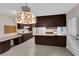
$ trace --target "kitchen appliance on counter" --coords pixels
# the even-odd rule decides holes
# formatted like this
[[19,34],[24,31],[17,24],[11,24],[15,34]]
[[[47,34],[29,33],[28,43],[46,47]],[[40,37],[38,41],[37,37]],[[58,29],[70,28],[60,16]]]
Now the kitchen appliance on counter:
[[30,32],[29,29],[31,27],[27,26],[23,26],[25,27],[22,29],[18,29],[17,32],[20,33],[26,33]]
[[57,31],[58,35],[61,35],[66,34],[66,27],[57,27]]

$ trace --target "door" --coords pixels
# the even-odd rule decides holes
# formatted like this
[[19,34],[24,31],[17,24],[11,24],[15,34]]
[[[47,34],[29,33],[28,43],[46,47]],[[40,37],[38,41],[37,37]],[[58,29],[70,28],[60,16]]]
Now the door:
[[69,50],[75,55],[79,55],[79,40],[77,40],[77,22],[76,17],[73,18],[68,20],[68,34],[67,45]]
[[71,19],[70,18],[68,25],[68,30],[69,28],[68,34],[72,36],[76,36],[77,34],[77,26],[76,21],[76,17]]

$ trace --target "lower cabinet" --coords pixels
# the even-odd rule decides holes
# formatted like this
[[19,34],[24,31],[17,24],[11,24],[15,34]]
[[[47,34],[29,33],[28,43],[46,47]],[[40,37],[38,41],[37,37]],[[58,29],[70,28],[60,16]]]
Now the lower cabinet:
[[22,39],[23,39],[23,43],[24,42],[30,39],[31,37],[32,39],[32,33],[27,33],[29,34],[23,34]]
[[35,42],[36,44],[47,45],[54,46],[58,46],[65,47],[66,45],[66,36],[35,36]]
[[2,42],[0,42],[0,54],[5,52],[9,50],[12,46],[11,45],[11,40],[13,40],[13,45],[17,45],[22,43],[26,41],[31,38],[32,38],[32,33],[27,33],[29,34],[24,34],[23,36],[16,38],[12,39]]
[[30,39],[31,37],[32,39],[32,33],[26,33],[28,34],[23,34],[22,37],[15,38],[14,41],[14,45],[17,45],[22,43]]
[[10,41],[9,39],[8,41],[0,42],[0,54],[5,52],[9,50],[11,48]]
[[17,45],[22,43],[23,41],[22,37],[17,37],[19,38],[15,38],[14,41],[14,45]]

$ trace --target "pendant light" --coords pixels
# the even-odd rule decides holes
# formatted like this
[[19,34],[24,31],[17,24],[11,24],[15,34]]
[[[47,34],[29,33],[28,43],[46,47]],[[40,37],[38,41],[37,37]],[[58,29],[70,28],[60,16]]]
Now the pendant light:
[[16,23],[27,24],[32,24],[36,23],[36,17],[32,14],[31,10],[27,5],[26,3],[26,6],[22,6],[22,8],[20,9],[23,9],[15,14],[15,20],[18,22]]

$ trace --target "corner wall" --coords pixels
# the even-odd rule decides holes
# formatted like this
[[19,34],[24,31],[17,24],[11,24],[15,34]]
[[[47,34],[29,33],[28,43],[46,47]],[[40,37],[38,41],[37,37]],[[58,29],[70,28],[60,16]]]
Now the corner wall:
[[[67,13],[67,27],[68,27],[68,20],[70,20],[71,18],[76,17],[77,18],[77,34],[79,34],[79,4]],[[76,41],[75,42],[72,42],[70,43],[70,39],[68,38],[68,35],[67,35],[67,49],[70,50],[74,55],[79,55],[79,40]],[[77,46],[73,44],[77,44]],[[75,47],[77,47],[76,49]],[[75,49],[74,49],[75,48]]]
[[8,15],[0,14],[0,36],[3,35],[4,35],[4,25],[15,25],[16,27],[16,23],[14,19],[12,19],[14,18]]

